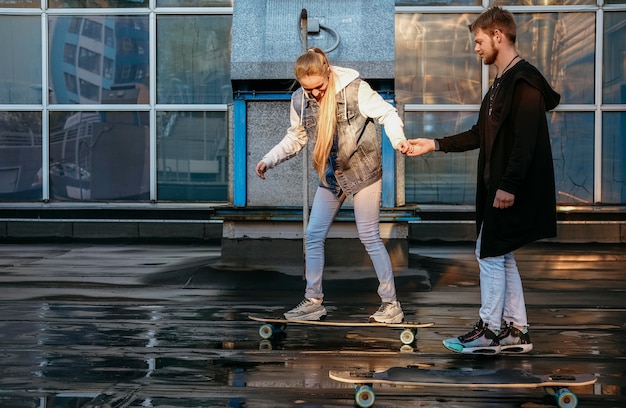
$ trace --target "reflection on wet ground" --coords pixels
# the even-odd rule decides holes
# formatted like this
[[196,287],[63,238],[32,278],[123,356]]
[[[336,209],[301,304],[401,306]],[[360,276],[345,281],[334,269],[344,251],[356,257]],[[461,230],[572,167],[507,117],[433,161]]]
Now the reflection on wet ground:
[[[485,357],[454,355],[444,349],[440,340],[466,332],[476,319],[479,299],[477,275],[471,245],[412,246],[411,268],[397,275],[398,292],[409,321],[435,321],[436,327],[421,329],[413,346],[401,345],[398,330],[372,327],[359,328],[288,326],[283,337],[268,341],[258,336],[259,323],[247,319],[247,315],[278,315],[301,300],[304,283],[298,274],[220,265],[219,248],[199,245],[3,245],[0,249],[0,358],[0,407],[353,407],[353,387],[328,379],[328,370],[383,370],[392,366],[415,365],[440,369],[487,368],[519,368],[538,373],[595,373],[600,378],[596,385],[576,388],[581,407],[626,407],[625,357],[626,353],[625,246],[537,245],[518,252],[517,259],[523,275],[535,350],[527,355]],[[389,387],[377,387],[377,407],[451,407],[555,407],[554,400],[533,389],[481,389],[473,390]],[[331,273],[324,285],[329,319],[364,321],[379,306],[373,271]]]

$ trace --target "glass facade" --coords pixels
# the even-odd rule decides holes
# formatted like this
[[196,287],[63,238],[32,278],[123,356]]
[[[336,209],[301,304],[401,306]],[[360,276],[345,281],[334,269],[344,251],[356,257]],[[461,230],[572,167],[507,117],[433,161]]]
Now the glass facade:
[[[520,55],[538,68],[561,95],[561,104],[548,115],[553,151],[558,204],[566,205],[624,204],[624,156],[623,151],[625,128],[621,123],[626,109],[624,97],[626,61],[626,16],[623,9],[605,11],[599,6],[591,11],[587,5],[596,5],[595,1],[504,1],[497,4],[510,5],[518,26],[517,44]],[[441,7],[404,7],[396,14],[396,99],[404,105],[407,137],[437,138],[467,130],[475,123],[480,103],[495,74],[495,67],[484,66],[474,51],[473,37],[466,26],[480,13],[456,13]],[[421,204],[474,204],[477,151],[451,155],[433,153],[405,162],[406,202]],[[407,6],[412,2],[401,2]],[[599,33],[597,27],[604,27]]]
[[[226,202],[229,194],[228,107],[234,102],[229,72],[233,0],[0,0],[0,50],[4,57],[0,62],[0,203],[62,202]],[[517,19],[519,54],[539,68],[562,96],[561,103],[549,116],[559,205],[626,204],[626,2],[614,0],[510,0],[497,3],[511,9]],[[492,1],[480,0],[396,1],[395,46],[395,102],[403,107],[407,137],[441,137],[469,129],[476,120],[479,105],[495,73],[493,67],[483,66],[473,49],[473,37],[466,26]],[[405,160],[405,201],[409,204],[474,204],[477,151],[451,155],[435,153]]]

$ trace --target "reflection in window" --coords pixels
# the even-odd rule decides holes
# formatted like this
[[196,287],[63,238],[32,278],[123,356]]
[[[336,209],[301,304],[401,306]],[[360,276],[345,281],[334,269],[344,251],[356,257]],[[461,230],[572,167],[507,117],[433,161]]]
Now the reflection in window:
[[78,65],[79,67],[96,74],[100,74],[100,67],[101,55],[97,53],[87,49],[81,47],[79,52]]
[[50,8],[125,8],[148,7],[149,3],[149,0],[49,0],[48,3]]
[[158,200],[227,201],[227,133],[226,114],[222,112],[158,112],[157,117],[157,159],[158,175]]
[[233,0],[156,0],[157,7],[233,7]]
[[[478,150],[460,153],[447,154],[436,152],[417,157],[409,157],[405,159],[405,193],[406,201],[421,204],[431,203],[436,204],[468,204],[473,205],[475,201],[476,181]],[[469,112],[415,112],[405,114],[405,131],[407,138],[411,139],[420,137],[439,138],[469,129],[476,122],[476,114]]]
[[76,64],[76,49],[77,49],[76,45],[72,44],[65,44],[64,51],[64,56],[63,61],[72,64]]
[[115,35],[113,29],[110,27],[106,26],[105,29],[105,45],[110,48],[113,48],[115,45]]
[[[539,69],[550,83],[561,95],[561,104],[587,104],[594,103],[595,53],[595,13],[514,13],[517,24],[517,44],[521,56]],[[495,68],[492,68],[492,76],[495,75]]]
[[626,203],[626,112],[608,112],[603,114],[603,125],[602,166],[602,202],[608,204],[622,204]]
[[85,19],[83,26],[82,33],[83,36],[96,40],[101,41],[102,37],[102,24],[93,20],[88,18],[89,19]]
[[0,201],[18,200],[23,201],[42,200],[42,180],[41,165],[42,151],[41,116],[39,112],[6,112],[0,112]]
[[[444,104],[478,104],[482,100],[480,78],[481,63],[473,50],[473,37],[466,27],[477,15],[397,14],[396,19],[396,97],[405,103]],[[560,103],[594,103],[595,13],[519,13],[515,15],[518,28],[518,47],[522,56],[542,71],[562,97]],[[594,118],[592,113],[548,113],[553,149],[558,202],[562,204],[593,203],[593,174]],[[474,203],[475,178],[467,169],[475,173],[476,151],[446,156],[434,153],[417,160],[407,159],[406,164],[406,202],[451,204]],[[469,129],[476,122],[476,114],[466,113],[418,112],[405,114],[405,128],[408,137],[442,137]],[[490,67],[491,76],[495,75],[495,67]]]
[[615,103],[626,103],[626,12],[606,12],[604,15],[605,19],[604,28],[604,51],[603,56],[604,60],[603,65],[603,102],[608,104]]
[[594,114],[589,112],[559,112],[555,113],[548,113],[548,121],[551,140],[553,158],[557,199],[558,204],[584,205],[593,203],[594,177]]
[[78,95],[78,91],[77,82],[76,76],[73,75],[68,73],[65,73],[65,81],[66,87],[68,92]]
[[100,88],[96,85],[92,83],[82,79],[78,82],[80,82],[80,96],[93,101],[100,101],[100,96],[99,92]]
[[40,7],[40,1],[38,0],[0,0],[0,8],[6,7],[10,7],[12,8],[16,7],[23,8],[36,8]]
[[225,103],[232,101],[232,91],[230,81],[230,40],[231,16],[176,16],[164,15],[157,18],[157,83],[158,87],[157,102],[162,104]]
[[[536,5],[540,6],[551,5],[595,5],[597,0],[548,0],[550,1],[542,0],[506,0],[504,1],[499,1],[498,4],[502,6],[503,5],[520,5],[525,6]],[[611,0],[605,0],[606,2]]]
[[139,112],[51,112],[50,117],[51,129],[50,138],[50,165],[51,199],[63,201],[74,200],[82,201],[95,200],[130,200],[134,201],[147,200],[149,196],[149,128],[138,120]]
[[[67,104],[75,101],[75,93],[66,88],[65,74],[74,75],[78,80],[81,99],[79,103],[104,103],[100,99],[101,90],[137,88],[148,94],[149,90],[146,78],[149,67],[148,15],[118,16],[99,16],[97,21],[92,17],[86,19],[80,35],[70,33],[71,27],[75,24],[76,18],[67,16],[49,16],[50,33],[49,38],[50,82],[57,104]],[[77,49],[78,55],[76,62],[71,62],[71,52]],[[104,31],[105,42],[93,41],[94,37],[101,38]],[[126,100],[126,103],[137,103],[137,101]],[[65,64],[60,63],[61,57]]]
[[103,61],[103,77],[106,79],[111,79],[113,78],[114,66],[114,62],[112,59],[105,57]]
[[470,14],[396,14],[396,76],[395,83],[397,100],[402,103],[427,104],[479,104],[481,99],[480,77],[481,73],[479,59],[473,51],[473,39],[469,34],[467,26],[477,16]]
[[80,26],[82,22],[82,18],[78,17],[72,17],[68,28],[68,33],[76,33],[76,34],[80,32]]
[[[396,0],[395,3],[396,6],[442,6],[442,0]],[[481,0],[445,0],[445,5],[450,6],[479,6],[482,4]]]
[[[40,17],[34,16],[5,15],[0,17],[0,48],[1,52],[0,63],[0,104],[39,104],[42,100],[41,77],[42,73],[41,30]],[[63,57],[63,50],[60,50],[59,58]]]

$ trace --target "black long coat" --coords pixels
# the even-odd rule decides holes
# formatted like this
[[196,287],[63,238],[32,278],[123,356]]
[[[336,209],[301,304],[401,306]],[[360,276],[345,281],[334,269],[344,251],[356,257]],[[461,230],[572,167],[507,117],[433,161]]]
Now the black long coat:
[[[477,235],[482,230],[480,258],[503,255],[533,241],[556,236],[556,200],[553,161],[546,112],[556,107],[560,100],[560,95],[554,91],[539,71],[524,59],[516,64],[503,76],[498,92],[502,93],[502,108],[491,150],[489,165],[489,185],[485,185],[483,176],[486,164],[486,129],[488,125],[489,95],[483,99],[477,122],[470,130],[437,140],[443,152],[459,152],[480,148],[478,162],[476,204],[476,221]],[[498,188],[515,195],[514,205],[506,209],[497,209],[492,206]]]

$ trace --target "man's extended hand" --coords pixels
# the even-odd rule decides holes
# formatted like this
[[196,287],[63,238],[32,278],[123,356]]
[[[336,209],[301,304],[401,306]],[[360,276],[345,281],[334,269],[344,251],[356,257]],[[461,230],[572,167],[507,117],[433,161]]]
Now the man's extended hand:
[[435,151],[435,143],[433,139],[420,138],[416,139],[409,139],[410,146],[405,154],[408,156],[417,156],[434,151]]

